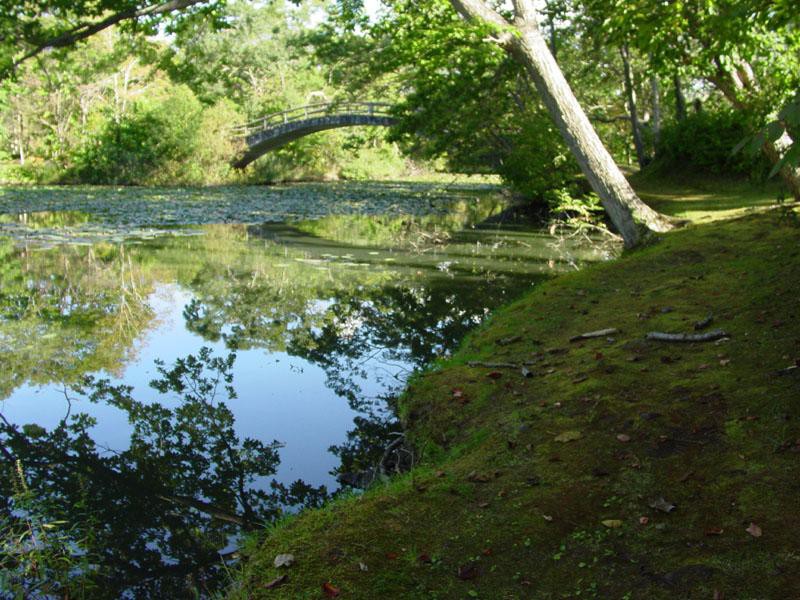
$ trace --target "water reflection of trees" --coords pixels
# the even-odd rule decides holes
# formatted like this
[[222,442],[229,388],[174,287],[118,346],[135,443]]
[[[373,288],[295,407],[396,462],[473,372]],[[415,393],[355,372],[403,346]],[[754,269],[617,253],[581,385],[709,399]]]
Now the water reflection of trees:
[[[300,482],[287,487],[278,483],[264,484],[278,466],[278,445],[236,436],[234,418],[225,401],[235,397],[231,372],[236,355],[215,358],[207,348],[196,355],[180,360],[170,367],[158,366],[159,378],[151,384],[161,394],[174,396],[173,401],[141,402],[131,397],[131,387],[113,386],[106,380],[86,379],[80,389],[65,392],[66,414],[57,426],[49,431],[38,425],[17,426],[0,414],[0,460],[8,476],[0,481],[0,518],[5,532],[2,565],[8,587],[28,598],[48,590],[66,598],[91,588],[90,597],[117,598],[127,593],[135,597],[172,598],[206,595],[218,587],[225,571],[220,552],[240,530],[265,526],[289,506],[317,504],[325,497],[325,489],[313,489]],[[114,451],[101,447],[92,438],[90,430],[96,421],[85,413],[71,414],[73,393],[115,407],[126,414],[133,428],[128,449]],[[30,505],[22,504],[21,485],[35,498],[36,523],[49,523],[49,534],[44,528],[36,534],[66,536],[70,551],[64,564],[30,570],[36,545],[40,554],[48,538],[33,539],[25,534],[31,530]]]
[[[224,340],[231,350],[256,348],[288,352],[322,367],[328,385],[360,413],[345,441],[331,450],[341,458],[340,479],[350,486],[369,481],[389,439],[400,430],[391,404],[407,373],[446,352],[491,309],[530,284],[536,270],[532,260],[518,273],[517,261],[524,261],[512,247],[493,263],[483,248],[466,245],[392,253],[390,262],[371,245],[373,239],[402,243],[401,237],[443,225],[387,221],[385,231],[364,231],[374,224],[339,218],[313,226],[331,237],[346,237],[349,222],[358,238],[353,244],[311,236],[302,228],[209,226],[205,237],[161,238],[138,246],[100,245],[39,252],[0,245],[0,394],[5,395],[22,383],[76,382],[86,372],[118,372],[132,352],[133,342],[154,320],[146,299],[159,281],[176,281],[194,295],[184,312],[187,327],[210,341]],[[95,380],[83,387],[86,396],[124,411],[133,428],[128,449],[112,451],[97,445],[90,434],[94,421],[84,413],[67,416],[51,431],[34,424],[23,426],[0,419],[0,460],[6,473],[22,471],[0,483],[0,511],[12,531],[25,525],[19,486],[23,480],[38,498],[35,509],[50,522],[66,521],[67,554],[82,564],[99,597],[115,597],[127,588],[144,597],[181,597],[191,591],[213,590],[223,572],[219,552],[239,530],[268,522],[286,505],[319,502],[324,494],[299,482],[287,488],[270,481],[278,461],[276,446],[236,437],[233,416],[212,389],[228,397],[232,362],[203,353],[162,370],[156,390],[181,400],[144,403],[131,397],[130,389]],[[16,553],[3,568],[12,575],[22,568],[23,555]],[[458,276],[453,277],[449,259],[460,261]],[[378,398],[371,382],[383,377]]]
[[[371,479],[387,443],[400,428],[391,405],[393,394],[400,391],[408,374],[448,351],[493,308],[530,285],[530,278],[525,276],[500,282],[491,276],[450,277],[434,269],[403,274],[401,270],[394,271],[394,280],[377,281],[365,286],[356,279],[337,277],[336,265],[329,265],[333,275],[328,289],[315,287],[312,294],[292,288],[276,288],[269,280],[252,277],[249,271],[229,271],[224,279],[210,275],[212,293],[207,293],[202,280],[193,280],[194,298],[183,313],[188,328],[210,339],[224,339],[233,348],[262,348],[285,351],[322,368],[326,375],[326,385],[360,413],[345,442],[331,449],[342,460],[336,471],[342,484],[359,486]],[[373,393],[376,381],[383,393],[373,398],[363,387],[367,382]],[[325,301],[313,301],[321,295]]]
[[37,384],[73,381],[84,373],[103,369],[114,373],[131,355],[134,341],[154,317],[146,301],[152,284],[143,275],[141,270],[121,246],[65,247],[58,252],[45,252],[32,248],[15,248],[10,242],[0,242],[0,399],[25,382]]

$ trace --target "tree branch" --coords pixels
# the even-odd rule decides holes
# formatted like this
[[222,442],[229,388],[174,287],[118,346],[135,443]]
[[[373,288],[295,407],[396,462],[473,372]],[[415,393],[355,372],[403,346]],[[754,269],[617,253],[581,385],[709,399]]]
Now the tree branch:
[[204,0],[171,0],[167,2],[139,9],[131,9],[119,12],[95,23],[82,23],[63,33],[39,44],[14,62],[11,68],[15,68],[25,61],[38,55],[47,49],[67,47],[124,21],[149,16],[161,15],[185,9],[202,2]]
[[465,19],[469,21],[475,20],[489,23],[501,28],[507,28],[510,24],[505,18],[480,0],[451,0],[451,4],[460,15]]

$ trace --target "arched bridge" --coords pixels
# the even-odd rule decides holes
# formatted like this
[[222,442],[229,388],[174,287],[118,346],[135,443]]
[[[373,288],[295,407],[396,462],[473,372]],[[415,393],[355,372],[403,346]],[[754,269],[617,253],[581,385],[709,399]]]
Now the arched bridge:
[[246,149],[241,157],[232,164],[236,168],[243,168],[267,152],[307,135],[324,130],[354,126],[390,126],[396,122],[390,112],[391,104],[371,102],[331,102],[313,104],[271,114],[241,126],[232,129],[233,138],[244,140]]

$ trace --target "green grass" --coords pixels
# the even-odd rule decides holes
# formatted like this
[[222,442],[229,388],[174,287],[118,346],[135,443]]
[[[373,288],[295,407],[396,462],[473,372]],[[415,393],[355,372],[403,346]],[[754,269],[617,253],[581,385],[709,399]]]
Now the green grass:
[[[717,590],[727,598],[800,598],[800,373],[776,374],[800,358],[800,229],[795,212],[763,211],[723,221],[720,216],[771,203],[766,192],[721,192],[716,202],[710,191],[664,192],[651,183],[650,198],[661,197],[672,214],[716,221],[663,235],[660,242],[612,262],[553,280],[500,311],[464,342],[457,356],[415,378],[402,400],[402,415],[423,461],[416,470],[390,483],[289,520],[269,531],[250,554],[243,576],[231,593],[232,597],[323,599],[322,584],[331,582],[345,598],[459,599],[600,598],[712,598]],[[670,345],[644,340],[647,331],[689,331],[708,314],[732,337],[721,343]],[[469,366],[470,361],[535,362],[530,379],[505,369],[498,380],[486,376],[492,369]],[[269,590],[264,585],[280,574],[271,566],[274,556],[287,551],[298,558],[283,586]],[[608,327],[620,329],[612,338],[569,343],[573,335]],[[677,507],[668,514],[650,506],[660,497]],[[580,439],[562,443],[555,438],[566,431],[580,432]],[[752,522],[764,531],[758,539],[745,531]],[[496,343],[519,333],[523,338],[510,345]],[[453,388],[463,389],[466,405],[453,396]],[[622,521],[611,529],[602,522]]]
[[667,181],[662,177],[640,174],[634,175],[631,179],[642,199],[655,209],[665,214],[687,220],[697,224],[733,218],[751,212],[773,207],[786,195],[777,179],[761,183],[753,183],[744,179],[734,180],[717,176],[701,176],[694,174],[677,175]]

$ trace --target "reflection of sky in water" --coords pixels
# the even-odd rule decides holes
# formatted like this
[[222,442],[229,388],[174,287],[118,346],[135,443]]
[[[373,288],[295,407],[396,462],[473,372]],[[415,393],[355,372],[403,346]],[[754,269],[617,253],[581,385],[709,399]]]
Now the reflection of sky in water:
[[[233,372],[237,398],[227,402],[235,418],[237,436],[282,444],[277,480],[286,484],[300,478],[312,485],[337,486],[330,472],[339,462],[328,448],[345,440],[357,413],[333,388],[345,381],[360,399],[374,400],[389,391],[396,391],[413,368],[411,360],[419,361],[449,349],[468,328],[475,325],[494,307],[551,272],[570,268],[576,260],[598,260],[597,251],[568,246],[555,251],[552,237],[524,229],[472,229],[473,224],[498,209],[491,201],[484,211],[468,212],[442,243],[410,247],[391,239],[397,223],[389,222],[374,240],[362,217],[317,221],[304,226],[315,233],[285,225],[256,227],[210,226],[203,236],[181,239],[169,236],[151,241],[131,240],[122,255],[120,277],[132,279],[139,268],[144,285],[153,282],[146,300],[155,317],[143,331],[134,330],[133,348],[122,361],[114,382],[134,386],[134,399],[152,399],[174,408],[176,400],[161,397],[148,384],[158,376],[154,361],[161,360],[168,366],[207,345],[217,357],[228,354],[224,339],[242,326],[246,350],[238,350]],[[58,382],[42,386],[20,385],[0,405],[7,419],[18,424],[36,423],[48,429],[57,425],[67,407],[62,389]],[[87,412],[99,421],[93,431],[98,444],[115,451],[127,448],[131,428],[125,415],[114,407],[77,401],[71,412]],[[303,358],[258,346],[275,346],[269,323],[275,319],[286,341],[304,333],[329,343],[331,333],[339,342],[321,350],[323,356]],[[41,286],[62,258],[81,262],[95,250],[75,254],[69,246],[45,250],[46,240],[37,240],[31,251],[56,258],[23,275]],[[89,295],[97,288],[107,295],[109,312],[116,310],[114,296],[120,293],[114,264],[90,259],[100,270],[86,272]],[[92,354],[95,341],[90,335],[80,345],[63,343],[52,355],[30,357],[46,370],[62,355]],[[61,293],[61,317],[70,313],[72,279],[61,273],[50,295]],[[43,213],[36,216],[49,226],[63,216],[65,232],[77,217],[71,214]],[[201,308],[191,329],[184,309],[196,299]],[[197,333],[207,310],[211,324],[210,341]],[[15,243],[33,243],[28,232]],[[416,344],[413,358],[403,344]],[[277,295],[258,294],[279,287]],[[261,301],[252,305],[251,292]]]
[[[285,446],[280,450],[281,462],[275,478],[285,484],[301,478],[311,485],[325,484],[331,489],[336,487],[335,480],[329,473],[339,462],[327,449],[341,442],[353,424],[354,411],[325,384],[326,375],[321,368],[303,359],[280,352],[269,353],[261,349],[238,351],[233,373],[237,398],[226,402],[235,415],[237,435],[269,442],[276,439]],[[149,302],[156,315],[156,326],[137,340],[134,360],[126,367],[119,381],[134,387],[133,396],[138,399],[155,398],[169,406],[175,406],[148,386],[157,375],[154,362],[158,358],[169,366],[177,359],[196,352],[203,346],[212,347],[216,356],[225,356],[228,351],[222,342],[212,343],[186,329],[182,311],[193,295],[176,285],[164,285],[150,297]],[[3,402],[3,412],[10,421],[22,424],[36,423],[48,429],[57,425],[67,408],[62,388],[56,385],[36,387],[23,385]],[[96,443],[114,450],[127,448],[130,431],[126,416],[116,408],[80,400],[73,403],[72,412],[87,412],[99,420],[94,432]],[[359,382],[366,396],[376,396],[384,387],[373,378]],[[328,301],[315,302],[318,309],[328,305]]]

